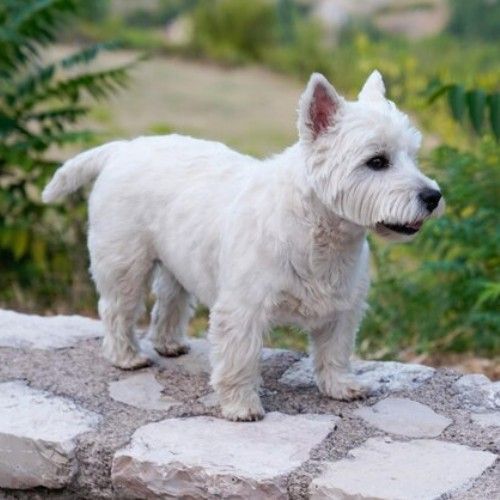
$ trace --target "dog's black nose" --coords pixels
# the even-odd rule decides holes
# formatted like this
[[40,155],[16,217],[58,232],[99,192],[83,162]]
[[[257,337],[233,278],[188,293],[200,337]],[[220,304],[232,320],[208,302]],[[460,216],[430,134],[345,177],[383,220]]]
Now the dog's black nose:
[[429,212],[432,212],[437,206],[442,196],[439,190],[431,189],[431,188],[427,188],[419,193],[419,197]]

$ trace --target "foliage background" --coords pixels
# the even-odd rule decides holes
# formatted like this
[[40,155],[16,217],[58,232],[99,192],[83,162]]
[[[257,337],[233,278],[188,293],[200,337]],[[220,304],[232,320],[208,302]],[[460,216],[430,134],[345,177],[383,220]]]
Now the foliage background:
[[[157,73],[146,74],[153,67],[174,68],[210,81],[214,73],[229,86],[237,72],[251,79],[256,67],[268,68],[266,75],[279,74],[285,92],[297,92],[312,71],[323,71],[345,95],[353,98],[368,73],[375,67],[383,73],[391,99],[408,112],[424,131],[425,141],[421,159],[423,169],[441,183],[448,205],[445,217],[427,224],[413,244],[389,246],[372,238],[374,283],[370,299],[371,306],[360,332],[359,351],[366,357],[435,360],[436,353],[461,353],[493,359],[493,375],[498,374],[498,357],[500,353],[499,214],[500,183],[498,130],[500,66],[499,41],[500,2],[485,1],[383,2],[376,12],[361,11],[340,26],[330,29],[314,11],[321,0],[205,0],[111,1],[46,0],[4,1],[0,8],[0,305],[40,313],[68,312],[95,315],[95,295],[88,277],[85,241],[85,196],[80,192],[62,206],[43,206],[39,192],[59,161],[86,147],[127,134],[182,132],[216,138],[257,156],[281,149],[294,139],[290,132],[266,129],[263,120],[241,137],[236,137],[225,123],[215,125],[209,110],[207,125],[186,125],[184,115],[195,109],[195,97],[172,92],[166,102],[155,103],[158,116],[139,130],[117,125],[123,114],[142,119],[132,100],[142,90],[134,82],[163,85]],[[398,16],[404,19],[437,8],[446,17],[442,27],[433,33],[411,38],[386,28],[386,21]],[[276,329],[271,336],[272,344],[305,349],[306,333],[290,329]],[[255,81],[250,93],[240,97],[264,116],[265,81]],[[192,334],[198,334],[206,327],[207,311],[201,307],[191,325]],[[218,93],[212,93],[213,106],[226,106]],[[161,117],[173,108],[179,111],[170,113],[168,123]],[[136,62],[147,53],[149,62]],[[117,51],[117,43],[128,51]]]

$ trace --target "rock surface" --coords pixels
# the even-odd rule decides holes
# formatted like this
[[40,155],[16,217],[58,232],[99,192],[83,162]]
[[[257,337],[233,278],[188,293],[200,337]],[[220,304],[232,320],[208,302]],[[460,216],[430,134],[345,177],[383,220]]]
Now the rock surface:
[[333,429],[338,418],[330,415],[287,415],[274,412],[267,414],[263,421],[244,424],[203,416],[184,419],[170,419],[144,426],[135,432],[130,446],[116,453],[113,461],[112,480],[118,495],[133,498],[146,498],[161,494],[174,498],[251,498],[255,499],[286,498],[286,480],[285,475],[308,459],[311,449],[322,441]]
[[381,401],[370,407],[363,407],[356,410],[354,414],[360,417],[369,424],[385,432],[408,437],[438,437],[452,422],[452,420],[436,413],[428,406],[408,399],[390,397]]
[[352,498],[361,499],[400,499],[431,500],[464,488],[493,464],[496,458],[494,454],[488,452],[473,450],[465,446],[436,440],[415,440],[407,442],[394,442],[380,438],[371,438],[360,447],[351,451],[351,457],[332,463],[326,463],[320,476],[313,480],[310,489],[312,499]]
[[481,374],[469,374],[461,377],[454,385],[463,406],[476,410],[493,409],[500,409],[500,381],[496,382],[489,381],[489,378]]
[[[65,500],[143,498],[175,496],[187,488],[195,498],[286,498],[304,500],[334,488],[344,488],[336,498],[349,498],[349,485],[337,483],[336,467],[346,467],[345,479],[351,477],[357,486],[370,482],[360,472],[367,457],[380,457],[370,462],[377,472],[371,489],[356,498],[392,498],[391,483],[412,489],[423,498],[442,491],[449,500],[479,500],[499,498],[500,461],[492,462],[500,450],[500,429],[497,425],[496,384],[483,377],[463,377],[453,371],[387,362],[354,362],[355,371],[363,384],[373,384],[372,395],[363,400],[344,402],[323,397],[313,383],[309,360],[292,351],[268,349],[263,350],[261,398],[267,414],[262,423],[231,423],[221,419],[220,410],[209,383],[208,343],[202,339],[190,339],[191,353],[176,359],[160,357],[144,340],[140,342],[155,364],[136,372],[120,371],[101,356],[101,322],[75,317],[40,318],[0,310],[0,376],[0,498],[8,500],[51,498]],[[436,441],[414,439],[415,432],[440,433]],[[375,416],[386,420],[377,426],[364,420],[360,414]],[[393,402],[392,411],[380,411],[397,397],[405,402],[401,408]],[[465,466],[450,460],[451,451]],[[447,467],[432,464],[437,456]],[[387,446],[377,445],[372,451],[373,438]],[[359,459],[354,456],[360,450],[366,450]]]
[[99,321],[79,316],[63,316],[43,317],[35,315],[27,315],[0,309],[0,347],[28,348],[41,349],[58,349],[72,346],[85,339],[97,338],[103,335],[103,328]]
[[158,383],[153,373],[139,373],[111,383],[109,385],[109,393],[112,398],[117,401],[140,408],[155,410],[167,410],[176,405],[181,403],[172,398],[162,394],[163,387]]
[[500,411],[495,412],[477,413],[471,414],[471,418],[473,422],[474,422],[482,427],[496,427],[500,428]]
[[[370,388],[372,394],[390,392],[394,392],[406,389],[416,388],[422,383],[432,377],[435,371],[431,368],[420,365],[395,362],[386,362],[353,360],[352,364],[352,368],[357,377],[358,381],[363,385]],[[306,357],[298,361],[287,370],[280,379],[281,383],[294,387],[310,387],[315,385],[312,364],[310,358]]]
[[20,381],[0,383],[0,487],[21,489],[42,486],[59,489],[69,483],[77,469],[74,438],[80,434],[91,430],[98,424],[98,416],[79,408],[69,400],[53,396],[43,391],[35,390]]

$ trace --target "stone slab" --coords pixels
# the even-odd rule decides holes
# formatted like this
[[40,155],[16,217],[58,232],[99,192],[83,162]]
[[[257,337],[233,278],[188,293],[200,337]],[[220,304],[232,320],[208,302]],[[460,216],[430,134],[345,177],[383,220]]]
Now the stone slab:
[[494,411],[496,412],[476,413],[471,414],[471,418],[473,422],[483,427],[496,427],[500,428],[500,411]]
[[381,438],[370,438],[361,446],[351,451],[348,458],[336,462],[324,463],[322,473],[311,482],[310,489],[311,498],[315,500],[324,499],[340,499],[429,500],[438,498],[443,495],[469,488],[474,480],[495,462],[496,457],[493,453],[475,450],[465,446],[437,440],[414,440],[407,442],[394,442]]
[[339,418],[331,415],[289,415],[273,412],[266,415],[263,421],[242,424],[205,416],[166,420],[141,427],[134,434],[130,446],[117,452],[113,460],[112,473],[113,484],[120,497],[131,498],[160,496],[168,498],[216,498],[251,499],[287,498],[285,475],[308,459],[310,450],[321,442],[334,428]]
[[[421,365],[387,361],[388,362],[353,360],[352,367],[358,381],[364,386],[369,387],[372,394],[391,392],[415,388],[433,376],[435,369]],[[309,357],[305,357],[293,364],[280,378],[280,382],[291,387],[308,387],[315,386],[315,383],[311,359]]]
[[0,310],[0,347],[27,348],[32,348],[49,350],[74,346],[81,340],[95,338],[103,336],[104,330],[100,321],[79,316],[54,316],[46,317],[35,315],[28,315],[6,310]]
[[408,437],[438,437],[452,422],[452,420],[436,413],[428,406],[405,398],[389,397],[381,401],[370,407],[363,407],[352,412],[369,424],[385,432]]
[[110,382],[108,388],[110,397],[117,401],[139,408],[151,410],[167,410],[181,403],[168,396],[162,394],[162,385],[158,383],[153,373],[145,372],[132,375],[117,381]]
[[60,488],[69,483],[77,470],[77,466],[74,455],[75,449],[74,438],[80,434],[91,430],[98,424],[99,418],[96,414],[79,408],[69,400],[54,396],[49,393],[31,388],[21,381],[0,383],[0,487],[7,488],[25,489],[43,485],[48,488]]
[[500,409],[500,381],[494,382],[484,375],[480,374],[469,374],[461,377],[454,385],[456,391],[462,407],[464,407],[475,410],[491,410]]

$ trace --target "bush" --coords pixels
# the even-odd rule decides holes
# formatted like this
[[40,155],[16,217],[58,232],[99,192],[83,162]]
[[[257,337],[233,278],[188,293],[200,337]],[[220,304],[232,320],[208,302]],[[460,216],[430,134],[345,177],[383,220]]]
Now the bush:
[[139,27],[160,27],[166,25],[180,15],[192,9],[198,2],[198,0],[160,0],[157,9],[146,9],[148,8],[138,6],[137,8],[126,15],[124,21],[127,26]]
[[361,338],[361,348],[363,352],[378,356],[394,356],[402,348],[415,353],[439,350],[472,351],[480,354],[500,352],[500,286],[500,261],[498,251],[500,244],[500,228],[498,224],[500,175],[498,169],[499,145],[492,140],[486,138],[480,145],[477,152],[464,152],[445,146],[438,148],[431,156],[430,162],[441,185],[447,202],[446,215],[440,219],[427,223],[415,241],[407,246],[387,246],[373,241],[376,278],[371,294],[371,309],[364,323]]
[[312,72],[321,72],[329,76],[333,71],[333,67],[331,53],[325,46],[323,40],[324,34],[320,26],[315,23],[308,21],[300,21],[295,24],[294,29],[294,36],[289,43],[277,45],[267,48],[263,56],[264,62],[271,67],[284,72],[299,76],[303,79],[307,79]]
[[448,31],[454,35],[468,39],[481,39],[487,41],[498,41],[500,38],[500,32],[499,28],[500,22],[500,3],[495,0],[476,0],[472,1],[460,0],[450,0],[451,16],[448,27]]
[[277,36],[277,25],[276,10],[272,4],[263,0],[207,0],[199,3],[198,7],[193,11],[192,20],[193,24],[192,33],[192,48],[195,52],[223,62],[235,63],[261,60],[266,47],[275,43]]
[[30,308],[30,299],[42,306],[51,307],[54,298],[63,298],[69,302],[78,301],[81,281],[87,279],[85,247],[83,240],[85,209],[74,197],[69,212],[60,208],[43,206],[40,199],[41,189],[56,167],[56,162],[47,158],[47,151],[88,140],[91,136],[89,131],[76,129],[75,125],[89,110],[83,98],[102,99],[125,84],[127,77],[127,67],[120,67],[91,72],[85,68],[102,51],[113,47],[108,44],[95,45],[50,64],[42,63],[41,50],[54,41],[59,28],[77,8],[77,2],[72,0],[31,0],[23,2],[4,0],[0,6],[0,185],[0,211],[3,215],[0,227],[0,257],[2,264],[0,288],[0,299],[21,308]]

